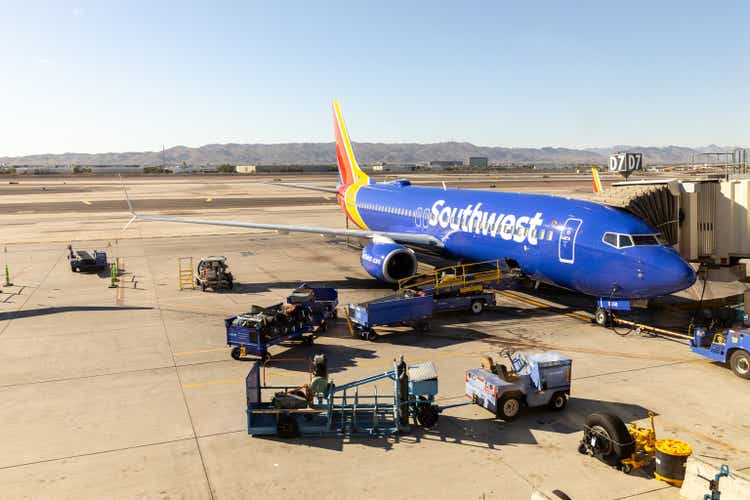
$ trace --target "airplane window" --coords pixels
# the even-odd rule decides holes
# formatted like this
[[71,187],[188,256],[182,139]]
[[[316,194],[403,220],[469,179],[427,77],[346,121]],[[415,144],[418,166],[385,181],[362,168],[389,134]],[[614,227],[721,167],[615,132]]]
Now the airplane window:
[[634,246],[633,242],[630,236],[629,235],[619,234],[618,247],[620,248],[624,248]]
[[525,228],[521,226],[520,225],[517,229],[517,234],[519,237],[523,237],[525,232]]
[[553,230],[549,229],[547,235],[547,240],[550,241],[553,239]]
[[616,248],[618,247],[618,241],[617,234],[609,232],[608,232],[604,234],[603,239],[604,242]]
[[544,240],[545,236],[545,229],[540,229],[539,232],[539,240]]
[[633,242],[636,246],[655,245],[659,245],[660,243],[655,235],[632,235]]

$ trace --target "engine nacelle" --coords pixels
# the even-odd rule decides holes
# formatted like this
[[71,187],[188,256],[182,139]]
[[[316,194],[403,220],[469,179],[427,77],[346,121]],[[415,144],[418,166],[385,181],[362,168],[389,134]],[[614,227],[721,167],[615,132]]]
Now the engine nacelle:
[[374,242],[367,245],[363,250],[361,256],[361,263],[365,270],[372,276],[380,280],[391,283],[395,283],[399,280],[415,274],[417,267],[417,258],[412,250],[396,243],[392,242]]

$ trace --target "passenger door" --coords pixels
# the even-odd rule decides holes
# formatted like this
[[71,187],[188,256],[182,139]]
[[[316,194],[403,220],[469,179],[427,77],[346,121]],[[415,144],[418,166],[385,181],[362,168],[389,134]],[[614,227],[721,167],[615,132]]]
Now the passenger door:
[[568,218],[565,223],[560,233],[558,254],[560,263],[573,264],[575,260],[575,242],[579,231],[582,224],[582,220],[577,218]]

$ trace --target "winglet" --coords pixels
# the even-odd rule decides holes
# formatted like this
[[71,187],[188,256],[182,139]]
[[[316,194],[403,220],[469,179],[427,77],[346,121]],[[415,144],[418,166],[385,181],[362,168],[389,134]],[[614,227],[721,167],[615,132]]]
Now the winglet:
[[135,212],[131,202],[128,195],[122,176],[118,174],[120,178],[121,183],[126,199],[128,206],[129,211],[132,216],[131,218],[122,229],[123,232],[129,227],[132,222],[138,218],[138,216]]
[[602,185],[599,176],[598,171],[596,168],[592,168],[592,174],[593,192],[596,193],[601,193],[602,191]]
[[119,174],[118,173],[126,199],[128,206],[129,211],[134,217],[135,218],[137,214],[135,212],[133,208],[132,204],[130,200],[123,180],[121,175]]

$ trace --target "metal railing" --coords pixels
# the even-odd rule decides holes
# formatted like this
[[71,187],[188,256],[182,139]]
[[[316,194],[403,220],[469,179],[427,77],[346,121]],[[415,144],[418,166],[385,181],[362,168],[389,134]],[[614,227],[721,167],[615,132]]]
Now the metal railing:
[[500,260],[486,261],[455,265],[436,269],[430,272],[418,274],[399,280],[398,285],[399,290],[409,289],[426,290],[433,290],[437,292],[456,289],[462,289],[474,286],[484,286],[501,281],[503,275]]

